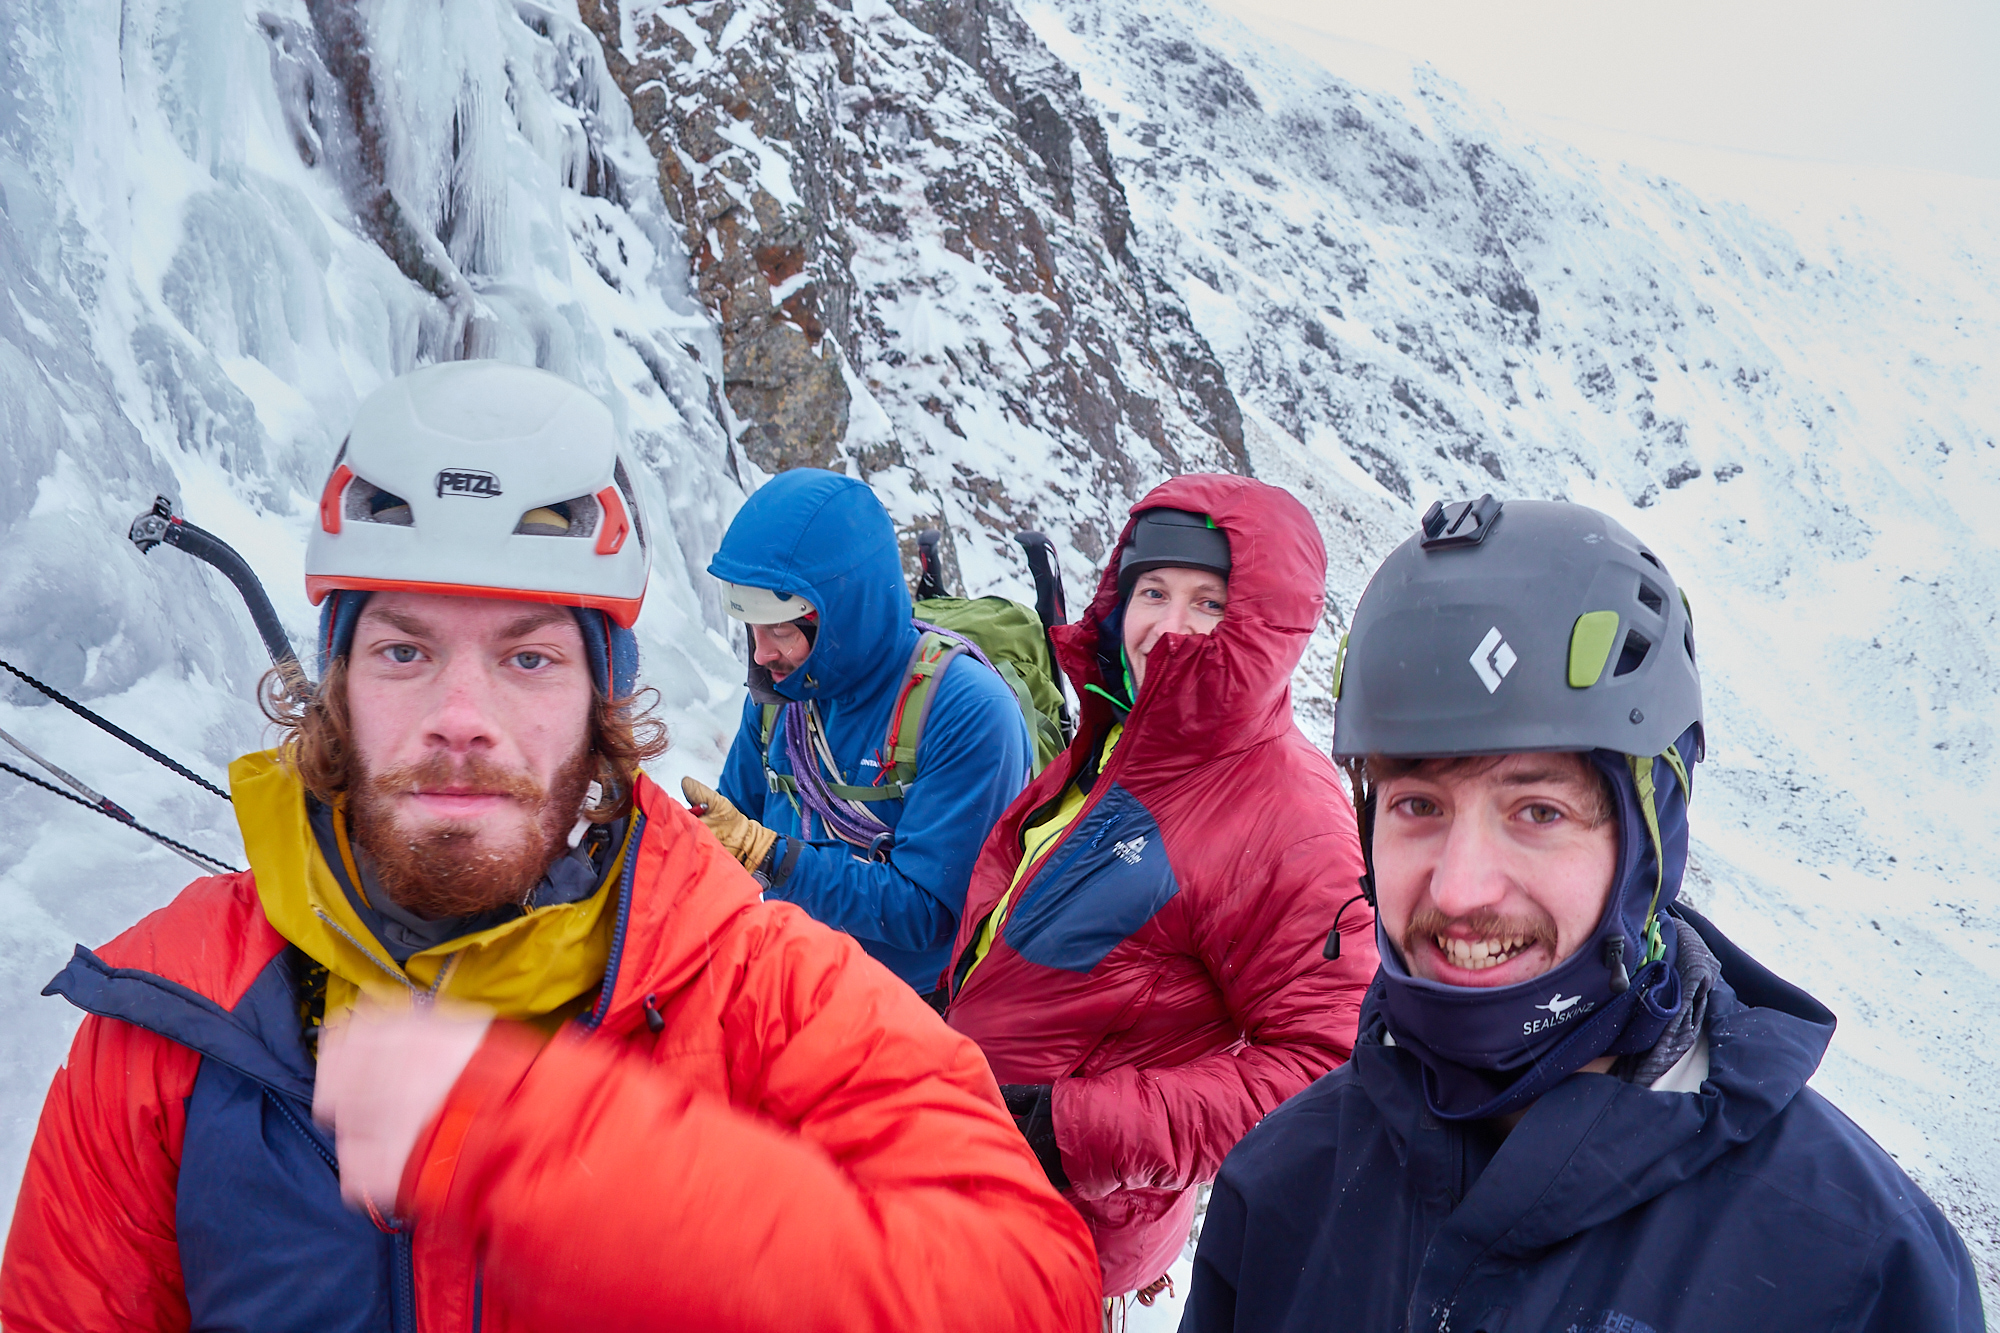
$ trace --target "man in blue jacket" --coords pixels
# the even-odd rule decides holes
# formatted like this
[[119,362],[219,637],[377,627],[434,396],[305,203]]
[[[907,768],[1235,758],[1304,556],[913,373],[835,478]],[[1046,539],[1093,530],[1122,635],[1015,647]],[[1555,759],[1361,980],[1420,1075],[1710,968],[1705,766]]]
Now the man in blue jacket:
[[1434,510],[1376,574],[1356,611],[1340,675],[1334,750],[1356,782],[1381,961],[1351,1061],[1277,1109],[1226,1158],[1205,1218],[1183,1330],[1430,1330],[1455,1333],[1806,1333],[1985,1329],[1977,1280],[1965,1247],[1939,1210],[1868,1136],[1807,1085],[1835,1027],[1828,1010],[1742,953],[1693,910],[1674,906],[1687,858],[1689,773],[1702,756],[1701,698],[1687,604],[1657,558],[1618,524],[1580,505],[1485,500]]
[[[887,783],[889,732],[898,718],[920,639],[892,522],[874,494],[860,481],[815,468],[785,471],[753,493],[733,521],[708,571],[723,582],[728,614],[749,624],[753,651],[742,721],[716,792],[688,779],[683,791],[717,837],[768,885],[766,897],[793,902],[812,916],[855,937],[866,951],[923,994],[931,993],[944,969],[974,862],[990,829],[1027,780],[1033,751],[1016,696],[1001,677],[966,654],[951,659],[937,679],[921,727],[913,779]],[[766,705],[778,706],[766,734]]]

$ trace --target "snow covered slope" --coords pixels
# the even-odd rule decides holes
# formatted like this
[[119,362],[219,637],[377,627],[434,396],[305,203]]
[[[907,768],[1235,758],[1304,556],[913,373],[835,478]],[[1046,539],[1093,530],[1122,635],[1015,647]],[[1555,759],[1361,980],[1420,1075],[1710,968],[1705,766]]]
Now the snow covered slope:
[[1357,54],[1366,86],[1342,79],[1194,3],[1030,0],[1024,14],[1098,104],[1134,217],[1135,249],[1170,273],[1241,402],[1254,468],[1312,496],[1332,549],[1337,609],[1349,610],[1376,562],[1430,500],[1479,494],[1572,498],[1605,508],[1653,544],[1691,595],[1708,696],[1710,760],[1698,782],[1691,898],[1765,961],[1829,1002],[1844,1024],[1817,1082],[1944,1203],[1976,1251],[1992,1308],[2000,1304],[2000,1082],[1977,1034],[2000,1015],[1999,782],[1994,778],[2000,678],[2000,183],[1761,166],[1753,178],[1694,153],[1677,159],[1707,181],[1707,194],[1528,133],[1428,70]]

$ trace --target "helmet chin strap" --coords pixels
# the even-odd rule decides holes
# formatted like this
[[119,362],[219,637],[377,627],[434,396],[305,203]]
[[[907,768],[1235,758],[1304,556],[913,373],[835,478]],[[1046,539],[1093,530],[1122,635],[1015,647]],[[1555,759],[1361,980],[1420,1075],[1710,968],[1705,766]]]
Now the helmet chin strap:
[[[1656,763],[1664,758],[1680,783],[1684,802],[1691,803],[1691,787],[1686,766],[1675,745],[1670,744],[1662,755],[1654,757],[1626,756],[1633,777],[1643,820],[1653,846],[1656,871],[1656,885],[1646,914],[1645,951],[1643,963],[1650,963],[1666,955],[1657,907],[1663,890],[1666,852],[1660,832],[1654,775]],[[1622,955],[1616,962],[1617,969],[1623,971]]]

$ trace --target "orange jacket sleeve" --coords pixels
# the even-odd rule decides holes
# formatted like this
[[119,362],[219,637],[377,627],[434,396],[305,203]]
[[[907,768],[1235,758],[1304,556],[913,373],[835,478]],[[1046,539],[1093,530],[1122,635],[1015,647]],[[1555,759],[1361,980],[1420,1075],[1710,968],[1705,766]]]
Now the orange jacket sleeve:
[[58,1071],[48,1093],[21,1187],[0,1269],[0,1325],[9,1333],[88,1333],[136,1330],[160,1333],[189,1327],[176,1235],[175,1200],[185,1099],[192,1087],[199,1060],[193,1052],[129,1024],[92,1016],[84,1018],[65,1067]]
[[[542,1330],[692,1327],[716,1330],[1094,1330],[1099,1320],[1095,1253],[1082,1219],[1050,1189],[1007,1115],[980,1052],[856,946],[780,904],[752,907],[754,940],[732,963],[724,946],[699,985],[732,986],[719,1033],[670,1029],[662,1040],[561,1037],[530,1059],[519,1032],[496,1031],[461,1079],[405,1175],[401,1207],[415,1212],[419,1224],[457,1230],[482,1255],[487,1306],[513,1324]],[[670,1045],[691,1040],[722,1043],[731,1093],[726,1097],[677,1080]]]

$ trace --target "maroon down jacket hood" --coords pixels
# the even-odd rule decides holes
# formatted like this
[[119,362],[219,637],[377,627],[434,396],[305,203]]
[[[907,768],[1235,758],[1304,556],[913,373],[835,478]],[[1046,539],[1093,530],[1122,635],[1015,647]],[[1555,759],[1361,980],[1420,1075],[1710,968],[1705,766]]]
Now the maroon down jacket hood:
[[[1324,605],[1325,551],[1314,520],[1289,493],[1244,477],[1199,474],[1166,482],[1132,509],[1172,508],[1208,514],[1229,539],[1232,565],[1226,614],[1210,636],[1168,635],[1157,642],[1124,733],[1079,815],[1014,897],[994,946],[952,996],[946,1021],[979,1042],[1001,1084],[1051,1083],[1057,1139],[1073,1202],[1092,1226],[1108,1296],[1130,1291],[1166,1273],[1187,1237],[1198,1183],[1213,1179],[1226,1152],[1269,1111],[1349,1056],[1363,996],[1376,968],[1372,912],[1356,901],[1341,920],[1341,957],[1326,962],[1321,951],[1341,906],[1357,895],[1361,863],[1353,811],[1331,762],[1293,723],[1289,681]],[[1084,692],[1077,741],[1018,797],[986,840],[969,887],[950,974],[1012,881],[1022,854],[1022,830],[1052,808],[1114,720],[1107,702]],[[1100,623],[1117,609],[1117,556],[1132,533],[1130,520],[1081,621],[1053,632],[1063,667],[1077,688],[1103,683],[1096,656]]]

